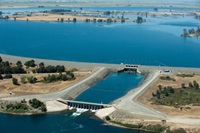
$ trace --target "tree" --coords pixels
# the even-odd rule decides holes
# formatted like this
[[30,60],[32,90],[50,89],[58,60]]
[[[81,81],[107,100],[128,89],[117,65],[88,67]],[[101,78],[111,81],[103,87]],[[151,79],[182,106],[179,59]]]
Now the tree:
[[22,67],[22,62],[21,61],[17,61],[17,63],[16,63],[18,67]]
[[19,74],[26,73],[26,72],[22,67],[16,66],[18,67],[12,67],[11,72],[11,73],[15,74]]
[[36,83],[37,82],[37,78],[32,76],[31,76],[27,78],[28,82],[32,84],[32,83]]
[[26,78],[27,77],[22,76],[21,79],[21,83],[26,84],[27,83]]
[[3,80],[3,77],[0,73],[0,80]]
[[188,34],[187,29],[183,29],[183,36],[187,36]]
[[121,23],[125,23],[125,19],[121,19]]
[[59,72],[64,72],[65,71],[65,67],[63,66],[57,65],[56,67],[56,71]]
[[28,67],[35,67],[36,65],[34,60],[32,60],[25,62],[25,64],[24,65]]
[[7,74],[3,77],[6,79],[8,79],[12,78],[12,75],[11,74]]
[[86,22],[90,22],[90,19],[86,19]]
[[182,83],[181,86],[181,88],[186,88],[185,85],[185,83]]
[[20,85],[18,83],[18,79],[14,78],[12,78],[12,81],[14,85]]
[[74,24],[77,20],[76,18],[73,18],[73,19]]
[[64,22],[64,18],[61,18],[61,22]]
[[46,112],[47,110],[45,104],[39,100],[35,98],[30,100],[29,101],[29,105],[30,103],[31,107],[36,108],[34,109],[40,108],[42,112]]
[[104,13],[102,14],[106,15],[110,15],[112,13],[109,11],[104,11]]
[[138,16],[136,20],[137,23],[142,23],[143,22],[143,18],[139,16]]
[[5,16],[4,19],[9,19],[9,16]]
[[165,92],[165,96],[168,97],[169,95],[169,93],[167,92]]
[[160,94],[155,95],[157,96],[157,99],[160,99]]
[[195,81],[193,81],[193,84],[195,89],[199,89],[199,84]]
[[39,65],[39,67],[45,67],[44,63],[42,61]]
[[170,86],[169,91],[170,93],[174,93],[174,89],[171,87]]
[[194,87],[192,83],[190,81],[189,86],[189,88],[193,88]]
[[158,88],[161,89],[162,89],[162,85],[158,85]]
[[197,27],[196,33],[200,33],[200,27]]
[[0,55],[0,64],[3,60]]

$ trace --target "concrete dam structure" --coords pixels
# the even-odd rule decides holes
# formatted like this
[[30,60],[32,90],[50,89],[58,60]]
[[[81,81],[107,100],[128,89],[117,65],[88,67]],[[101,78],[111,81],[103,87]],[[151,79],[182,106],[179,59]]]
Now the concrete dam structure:
[[129,73],[141,73],[138,71],[138,67],[140,66],[136,65],[126,65],[123,69],[118,71],[118,73],[124,73],[122,72]]
[[70,107],[77,108],[88,109],[93,110],[97,110],[105,108],[112,107],[112,105],[106,104],[97,103],[87,102],[78,101],[68,100],[58,99],[57,101],[65,104],[69,106]]

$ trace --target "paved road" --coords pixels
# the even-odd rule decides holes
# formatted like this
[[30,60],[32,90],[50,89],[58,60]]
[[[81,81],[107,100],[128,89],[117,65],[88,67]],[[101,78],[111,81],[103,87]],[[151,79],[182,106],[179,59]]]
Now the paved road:
[[165,115],[157,111],[145,106],[140,103],[136,102],[137,101],[133,99],[135,99],[140,95],[156,80],[160,73],[159,71],[154,71],[150,73],[144,83],[128,93],[128,94],[118,100],[120,101],[114,106],[118,109],[121,109],[127,111],[131,113],[140,115],[153,117],[160,118],[165,118]]
[[93,79],[94,78],[99,74],[105,69],[106,69],[105,67],[101,67],[99,68],[88,77],[85,79],[81,80],[81,81],[70,86],[63,90],[56,92],[45,94],[29,95],[24,96],[20,96],[5,98],[1,98],[1,100],[10,100],[19,101],[25,98],[26,99],[38,98],[39,99],[43,101],[56,100],[56,99],[61,97],[63,96],[78,86],[85,83],[86,82]]

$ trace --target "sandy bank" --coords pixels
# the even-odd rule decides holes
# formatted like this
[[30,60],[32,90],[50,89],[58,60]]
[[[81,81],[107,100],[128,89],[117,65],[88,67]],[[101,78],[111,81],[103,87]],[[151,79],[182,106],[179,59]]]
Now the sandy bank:
[[[75,17],[76,19],[76,21],[86,21],[86,19],[94,20],[93,19],[95,18],[96,20],[101,19],[104,21],[105,20],[107,20],[107,18],[101,17],[96,17],[84,16],[68,15],[51,14],[45,13],[41,14],[37,13],[36,15],[38,16],[33,15],[35,16],[24,16],[20,15],[18,16],[19,15],[10,16],[11,21],[12,20],[15,18],[17,19],[15,20],[34,21],[52,21],[50,22],[55,21],[61,21],[62,18],[64,21],[68,21],[68,18],[71,23]],[[118,20],[119,22],[119,19],[112,19],[114,20]]]
[[59,102],[55,100],[51,101],[46,101],[47,113],[56,112],[63,111],[68,109],[68,106],[65,104]]
[[94,114],[101,119],[103,119],[107,116],[114,112],[116,109],[113,107],[109,107],[111,108],[106,108],[98,110],[96,110],[98,111]]
[[112,64],[98,63],[80,62],[66,61],[52,60],[46,59],[42,59],[27,57],[15,56],[3,54],[0,54],[0,55],[3,59],[3,60],[12,62],[16,62],[20,60],[23,63],[32,59],[35,60],[35,63],[38,64],[41,62],[44,62],[45,65],[63,65],[68,68],[86,69],[88,70],[89,69],[94,69],[96,67],[105,67],[114,68],[114,69],[118,68],[120,69],[124,67],[124,65],[116,64]]

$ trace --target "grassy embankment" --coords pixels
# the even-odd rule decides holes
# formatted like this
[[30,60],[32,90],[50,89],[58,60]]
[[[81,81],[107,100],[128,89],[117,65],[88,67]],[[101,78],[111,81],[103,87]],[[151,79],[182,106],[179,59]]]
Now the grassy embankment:
[[123,123],[115,121],[112,121],[110,117],[108,116],[105,118],[107,122],[112,124],[127,128],[131,129],[135,129],[148,132],[157,133],[165,133],[163,132],[168,133],[185,133],[187,132],[183,129],[182,128],[174,130],[170,130],[168,126],[163,125],[163,126],[159,124],[153,125],[146,125],[146,126],[141,123],[137,124],[131,124]]
[[[183,106],[187,105],[198,106],[200,105],[200,93],[199,84],[195,81],[191,82],[189,82],[189,84],[182,83],[180,88],[174,88],[170,86],[164,87],[162,85],[158,85],[158,89],[156,92],[152,93],[152,96],[151,101],[155,104],[161,105],[172,106],[176,107]],[[184,78],[188,77],[192,77],[195,75],[193,74],[177,74],[177,76]],[[163,78],[161,78],[159,79],[166,80],[172,80],[174,81],[176,79],[173,79],[168,76]]]

